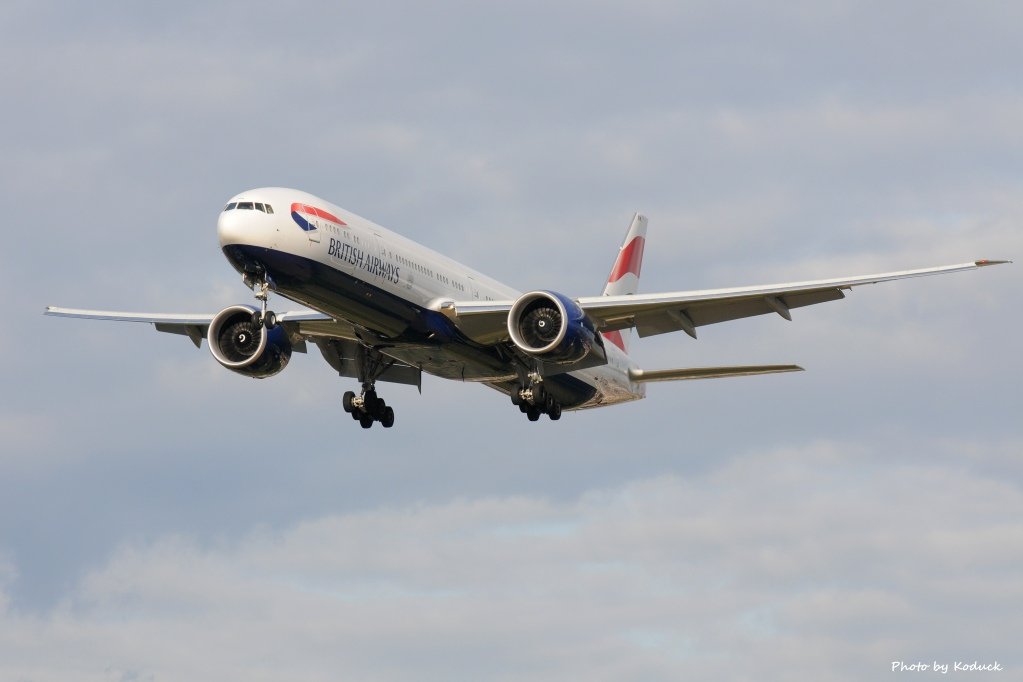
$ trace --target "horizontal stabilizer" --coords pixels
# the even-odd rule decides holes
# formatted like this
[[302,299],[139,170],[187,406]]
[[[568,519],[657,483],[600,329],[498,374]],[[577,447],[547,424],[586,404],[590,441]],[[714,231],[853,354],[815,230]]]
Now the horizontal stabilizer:
[[636,383],[717,378],[802,371],[802,367],[795,365],[754,365],[752,366],[737,366],[690,368],[683,368],[656,370],[630,369],[630,379]]

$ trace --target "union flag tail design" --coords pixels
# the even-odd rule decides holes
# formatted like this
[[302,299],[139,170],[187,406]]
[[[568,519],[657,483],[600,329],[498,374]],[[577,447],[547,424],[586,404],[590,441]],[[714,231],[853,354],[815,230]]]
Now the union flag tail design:
[[[636,212],[631,222],[627,233],[610,272],[606,286],[603,292],[603,296],[636,294],[638,288],[645,243],[647,218]],[[622,350],[627,352],[631,329],[603,332],[605,340],[617,346]]]

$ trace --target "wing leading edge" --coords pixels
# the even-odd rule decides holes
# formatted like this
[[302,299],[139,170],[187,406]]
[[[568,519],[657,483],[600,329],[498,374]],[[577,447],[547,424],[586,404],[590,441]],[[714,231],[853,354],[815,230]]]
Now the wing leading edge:
[[[682,330],[696,339],[696,327],[763,314],[775,313],[791,321],[791,309],[844,298],[844,291],[856,286],[917,277],[973,270],[987,266],[1011,262],[998,260],[980,260],[966,263],[910,270],[822,280],[728,288],[660,293],[581,297],[576,300],[582,309],[602,332],[635,327],[641,337]],[[440,309],[451,317],[458,327],[472,339],[483,342],[493,342],[507,338],[506,324],[508,312],[515,301],[469,301],[443,304]]]

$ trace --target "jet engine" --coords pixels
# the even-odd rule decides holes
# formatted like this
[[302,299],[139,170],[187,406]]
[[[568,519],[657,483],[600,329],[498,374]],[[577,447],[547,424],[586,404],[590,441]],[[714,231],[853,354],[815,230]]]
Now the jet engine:
[[258,310],[248,305],[235,305],[224,309],[214,317],[209,327],[207,338],[210,349],[216,360],[225,367],[238,373],[255,378],[265,378],[280,373],[289,362],[292,351],[291,343],[282,326],[278,325],[268,329],[258,321]]
[[535,291],[523,295],[514,303],[509,313],[507,325],[512,342],[524,352],[538,357],[546,363],[565,365],[584,362],[585,367],[607,363],[601,340],[592,322],[574,301],[558,293],[547,291]]

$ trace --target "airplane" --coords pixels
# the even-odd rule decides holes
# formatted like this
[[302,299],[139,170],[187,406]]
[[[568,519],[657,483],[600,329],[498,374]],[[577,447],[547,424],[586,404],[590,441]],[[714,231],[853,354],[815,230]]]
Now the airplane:
[[[646,239],[647,218],[636,213],[616,255],[602,295],[573,297],[551,290],[518,291],[456,261],[315,196],[298,190],[273,187],[245,191],[228,200],[217,220],[217,235],[225,257],[255,294],[258,306],[237,304],[213,314],[136,313],[47,307],[45,314],[65,317],[153,323],[158,331],[187,336],[197,348],[205,338],[215,360],[228,369],[253,378],[267,378],[285,370],[293,352],[306,352],[311,342],[340,376],[357,379],[361,392],[345,391],[342,408],[365,429],[378,422],[387,429],[394,425],[394,411],[376,392],[377,381],[422,386],[422,372],[448,379],[481,383],[509,396],[512,404],[534,422],[544,414],[556,421],[567,411],[602,407],[645,398],[646,383],[802,371],[798,365],[759,365],[643,370],[628,354],[632,329],[641,337],[682,331],[695,339],[701,326],[763,314],[776,314],[791,322],[791,309],[840,299],[853,287],[893,280],[976,269],[1009,261],[979,260],[959,264],[869,275],[779,284],[645,294],[637,293]],[[267,308],[271,291],[308,309],[278,314]]]

